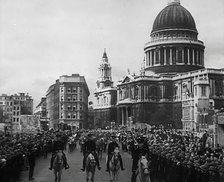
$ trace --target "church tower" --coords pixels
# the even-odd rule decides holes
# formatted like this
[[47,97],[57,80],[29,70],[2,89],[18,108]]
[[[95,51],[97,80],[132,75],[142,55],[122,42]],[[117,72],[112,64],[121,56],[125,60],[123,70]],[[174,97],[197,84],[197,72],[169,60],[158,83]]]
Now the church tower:
[[111,126],[111,125],[116,123],[117,117],[116,109],[117,95],[117,91],[115,87],[113,87],[113,83],[111,73],[111,67],[108,61],[107,53],[105,48],[103,55],[102,60],[98,69],[97,87],[96,88],[94,94],[94,126],[97,128],[106,128]]
[[103,55],[101,63],[99,68],[98,69],[98,76],[97,85],[97,89],[103,89],[109,87],[113,87],[113,84],[111,74],[111,67],[108,61],[107,52],[106,54],[106,50],[105,48]]

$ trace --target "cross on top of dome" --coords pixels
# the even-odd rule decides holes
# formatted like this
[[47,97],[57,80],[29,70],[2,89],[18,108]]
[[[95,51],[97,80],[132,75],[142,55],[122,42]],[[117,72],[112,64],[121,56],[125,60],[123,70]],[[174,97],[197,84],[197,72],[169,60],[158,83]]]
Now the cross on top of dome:
[[168,5],[176,4],[180,4],[180,0],[168,0]]

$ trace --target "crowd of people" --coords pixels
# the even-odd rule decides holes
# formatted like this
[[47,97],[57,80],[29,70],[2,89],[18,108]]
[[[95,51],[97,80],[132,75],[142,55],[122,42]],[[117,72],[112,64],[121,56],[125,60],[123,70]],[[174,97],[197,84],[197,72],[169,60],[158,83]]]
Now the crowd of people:
[[[133,158],[133,165],[136,166],[134,163],[135,154],[139,155],[140,153],[144,153],[144,156],[147,152],[148,160],[152,163],[150,164],[152,178],[155,178],[165,182],[224,182],[224,150],[218,146],[214,148],[208,145],[206,141],[208,138],[208,134],[206,133],[200,138],[196,136],[191,133],[183,133],[180,131],[172,130],[154,129],[149,132],[142,130],[137,130],[128,134],[123,133],[121,136],[122,147],[124,151],[128,149],[132,154]],[[144,143],[139,150],[139,143]],[[132,168],[135,173],[136,167]],[[140,140],[137,138],[141,138]],[[136,149],[135,144],[137,147]]]
[[[132,166],[132,182],[135,182],[135,173],[138,167],[138,160],[141,155],[145,155],[150,163],[150,170],[151,177],[163,182],[224,182],[224,150],[218,146],[215,149],[207,144],[208,136],[206,132],[202,137],[198,137],[191,133],[185,133],[171,129],[168,130],[154,128],[150,130],[146,130],[134,129],[130,131],[124,130],[118,131],[114,131],[114,133],[104,133],[100,131],[84,131],[81,136],[77,135],[81,141],[83,135],[92,140],[90,136],[105,138],[108,142],[108,159],[110,159],[111,153],[116,148],[120,146],[116,142],[116,137],[120,142],[123,150],[130,153],[133,161]],[[33,172],[36,157],[45,157],[46,159],[47,154],[54,151],[54,143],[57,143],[59,134],[61,140],[65,141],[65,147],[69,134],[61,131],[54,131],[50,131],[33,134],[18,134],[11,136],[0,135],[0,181],[7,182],[18,181],[21,170],[26,170],[29,165],[29,179],[33,181]],[[90,140],[87,140],[83,147],[83,152],[88,151],[96,150],[96,146],[92,144]],[[121,156],[120,157],[121,167],[123,171],[124,168]],[[108,160],[107,163],[107,167],[106,171],[108,171]],[[101,168],[98,162],[98,169]],[[83,162],[83,171],[85,167]],[[87,157],[84,154],[84,159]],[[52,167],[50,164],[50,170]]]
[[46,131],[48,132],[35,133],[37,134],[31,133],[24,133],[12,135],[7,136],[3,135],[0,136],[0,179],[1,182],[13,182],[18,180],[20,176],[21,171],[29,169],[29,180],[33,180],[33,172],[35,164],[35,157],[42,157],[46,158],[48,153],[52,151],[53,144],[56,135],[55,131]]

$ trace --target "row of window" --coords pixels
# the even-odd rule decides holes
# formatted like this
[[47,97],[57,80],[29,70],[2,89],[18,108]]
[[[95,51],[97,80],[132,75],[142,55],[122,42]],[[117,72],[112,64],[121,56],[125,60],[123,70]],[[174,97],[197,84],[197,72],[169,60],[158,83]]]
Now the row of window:
[[[61,87],[61,93],[64,93],[65,90],[67,93],[77,93],[78,87],[65,87],[67,88]],[[79,92],[82,93],[82,88],[79,88]]]
[[[61,110],[67,109],[68,110],[77,110],[77,105],[67,105],[66,109],[62,103],[61,105]],[[79,110],[82,110],[83,108],[82,104],[79,105]]]
[[99,96],[97,99],[97,103],[99,106],[100,102],[101,99],[101,105],[102,103],[104,105],[109,104],[109,100],[108,97],[103,97],[100,99]]
[[13,122],[19,122],[19,118],[13,118]]
[[[61,99],[62,103],[64,101],[72,102],[70,101],[78,101],[77,96],[78,95],[67,96],[65,100],[63,95],[62,94]],[[79,101],[83,101],[83,98],[80,94],[79,99]]]
[[[83,119],[83,117],[82,113],[79,114],[79,118],[78,118],[76,113],[67,113],[67,115],[65,117],[68,119]],[[63,112],[62,114],[61,112],[61,119],[65,119],[64,116]]]
[[[161,97],[162,95],[162,88],[160,88],[160,89],[155,86],[150,86],[152,87],[148,87],[145,89],[139,90],[139,88],[138,87],[130,89],[124,89],[119,91],[119,99],[122,100],[127,99],[125,98],[137,99],[140,97],[140,93],[141,95],[142,99],[145,94],[145,99],[149,98],[150,99],[154,99],[159,96]],[[176,100],[180,97],[179,93],[179,89],[177,85],[176,87],[175,85],[173,94],[172,96],[172,91],[170,91],[170,86],[164,86],[163,89],[163,98],[169,98],[174,97],[172,98]],[[206,87],[207,86],[204,85],[200,86],[201,90],[201,92],[200,96],[202,97],[206,97],[207,95]],[[182,93],[185,93],[190,94],[188,89],[185,87],[183,87]],[[195,97],[198,94],[197,87],[195,87]],[[99,97],[98,99],[98,105],[99,103]]]

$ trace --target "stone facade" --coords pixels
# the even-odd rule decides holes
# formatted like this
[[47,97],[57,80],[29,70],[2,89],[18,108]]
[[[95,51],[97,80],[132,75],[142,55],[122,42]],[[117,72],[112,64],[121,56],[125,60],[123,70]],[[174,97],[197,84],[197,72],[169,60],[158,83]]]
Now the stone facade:
[[152,125],[162,125],[167,127],[182,128],[186,130],[199,130],[208,127],[215,109],[220,109],[224,102],[223,83],[224,85],[224,70],[220,69],[208,69],[204,68],[204,43],[198,39],[198,34],[194,20],[191,14],[181,5],[179,1],[172,1],[159,13],[154,22],[152,31],[150,35],[151,40],[145,44],[145,55],[144,68],[139,75],[132,75],[129,73],[124,79],[119,81],[117,85],[117,119],[119,124],[126,125],[130,125],[130,123],[146,123]]
[[66,129],[66,126],[69,125],[75,129],[80,128],[86,128],[87,117],[88,109],[88,102],[89,90],[85,80],[84,76],[80,76],[79,74],[74,74],[70,76],[65,75],[60,77],[56,82],[56,83],[49,87],[46,95],[47,107],[47,114],[50,121],[50,127],[55,128],[59,128]]
[[111,67],[108,61],[108,57],[107,56],[106,51],[104,51],[101,63],[99,68],[98,71],[97,88],[95,89],[94,96],[94,124],[96,128],[104,128],[111,125],[111,122],[115,122],[117,117],[116,110],[116,103],[117,91],[115,87],[113,87],[113,83],[111,73]]

